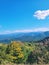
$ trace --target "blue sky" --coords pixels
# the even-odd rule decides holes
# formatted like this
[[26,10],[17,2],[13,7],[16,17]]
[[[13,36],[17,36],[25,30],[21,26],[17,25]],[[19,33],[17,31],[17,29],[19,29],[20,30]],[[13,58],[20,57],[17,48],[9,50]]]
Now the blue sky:
[[0,33],[5,33],[18,32],[22,32],[35,31],[40,31],[43,30],[41,31],[45,30],[43,31],[47,30],[45,31],[49,30],[49,0],[0,0]]

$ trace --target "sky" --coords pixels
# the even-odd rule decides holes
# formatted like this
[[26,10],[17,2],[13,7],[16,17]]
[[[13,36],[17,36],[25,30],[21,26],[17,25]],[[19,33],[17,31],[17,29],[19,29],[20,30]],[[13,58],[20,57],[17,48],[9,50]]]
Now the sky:
[[49,31],[49,0],[0,0],[0,34],[12,33],[17,32],[26,32],[39,31]]

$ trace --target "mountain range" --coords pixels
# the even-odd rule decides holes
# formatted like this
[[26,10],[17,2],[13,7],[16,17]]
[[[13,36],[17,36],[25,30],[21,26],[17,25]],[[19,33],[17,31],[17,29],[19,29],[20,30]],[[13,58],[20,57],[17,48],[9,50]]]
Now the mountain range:
[[47,37],[49,37],[49,31],[45,31],[47,32],[30,32],[18,33],[5,34],[0,35],[0,42],[2,43],[4,43],[2,42],[7,43],[11,41],[23,41],[24,42],[29,41],[27,42],[34,41],[38,41],[42,40]]

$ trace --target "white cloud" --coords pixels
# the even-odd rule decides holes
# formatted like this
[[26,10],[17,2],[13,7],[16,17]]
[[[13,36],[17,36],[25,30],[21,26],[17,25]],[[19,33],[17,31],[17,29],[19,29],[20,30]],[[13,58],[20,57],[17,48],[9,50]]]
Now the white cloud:
[[32,31],[35,32],[41,31],[42,32],[49,31],[49,28],[37,28]]
[[13,30],[15,31],[5,30],[7,31],[0,32],[0,34],[8,34],[15,33],[19,33],[24,32],[22,33],[32,32],[32,30]]
[[48,15],[49,17],[49,9],[47,10],[39,10],[34,13],[34,17],[36,17],[38,19],[45,19]]
[[33,32],[42,32],[49,31],[49,28],[34,28],[36,29],[24,30],[19,30],[9,31],[9,30],[2,32],[0,32],[0,34],[6,34],[17,33],[24,32],[22,33]]
[[32,32],[32,30],[15,30],[17,31],[13,31],[16,32]]

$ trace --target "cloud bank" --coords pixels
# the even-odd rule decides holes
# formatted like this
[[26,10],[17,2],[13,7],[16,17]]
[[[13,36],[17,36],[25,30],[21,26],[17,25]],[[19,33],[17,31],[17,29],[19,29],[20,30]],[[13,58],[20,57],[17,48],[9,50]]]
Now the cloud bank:
[[7,30],[3,32],[0,32],[0,34],[6,34],[17,33],[23,33],[34,32],[42,32],[49,31],[49,28],[34,28],[36,29],[24,30],[15,30],[13,31]]
[[36,17],[38,19],[42,19],[42,20],[46,18],[48,15],[49,17],[49,9],[47,10],[38,10],[34,13],[34,17]]

